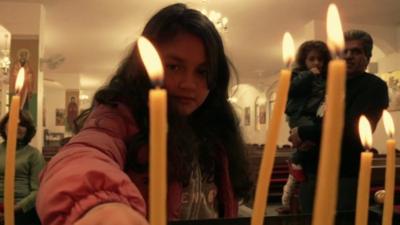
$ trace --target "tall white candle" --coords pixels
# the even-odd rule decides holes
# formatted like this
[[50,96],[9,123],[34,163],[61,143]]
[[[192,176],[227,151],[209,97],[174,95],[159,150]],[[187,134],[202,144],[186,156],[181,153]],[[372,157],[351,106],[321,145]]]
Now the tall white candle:
[[394,198],[395,177],[395,173],[396,157],[395,150],[396,142],[394,138],[393,138],[395,130],[393,120],[389,112],[384,109],[383,114],[384,125],[387,135],[388,133],[389,138],[386,142],[387,148],[385,178],[385,189],[384,204],[382,222],[383,225],[391,225],[393,216]]
[[4,213],[5,225],[14,225],[14,211],[15,203],[14,198],[15,176],[15,158],[16,152],[17,132],[19,120],[20,106],[20,100],[19,92],[23,87],[25,75],[25,71],[23,67],[19,71],[17,77],[15,87],[16,94],[12,97],[7,128],[6,158],[5,174],[4,181]]
[[[316,193],[314,204],[312,223],[314,225],[334,225],[337,199],[337,188],[339,171],[341,146],[344,123],[344,106],[346,65],[344,60],[340,59],[334,59],[329,63],[328,70],[326,106],[326,112],[323,121],[323,125],[321,147],[317,178]],[[339,56],[344,47],[344,39],[339,14],[336,5],[331,4],[328,9],[327,23],[328,45],[334,56]]]
[[[254,202],[251,223],[253,225],[262,225],[266,206],[267,208],[267,199],[271,175],[275,157],[277,140],[279,132],[281,120],[286,105],[289,86],[290,86],[291,70],[289,69],[283,69],[281,72],[277,90],[275,106],[274,107],[271,121],[270,121],[266,136],[266,141],[259,171],[258,180],[256,188],[256,192]],[[283,40],[283,58],[288,68],[293,60],[294,58],[294,43],[290,33],[285,33]]]
[[156,87],[155,89],[150,90],[149,95],[150,125],[150,163],[149,169],[150,175],[149,206],[150,215],[149,216],[150,224],[155,225],[165,225],[167,222],[167,94],[166,90],[161,88],[161,84],[163,79],[163,67],[159,56],[156,50],[149,40],[143,37],[139,37],[138,43],[139,51],[144,64],[149,75]]
[[372,132],[370,124],[364,115],[360,117],[359,126],[359,132],[361,141],[366,151],[361,153],[360,164],[357,193],[356,212],[356,216],[355,225],[367,225],[368,221],[369,198],[370,194],[371,167],[372,163],[373,153],[368,151],[372,146]]

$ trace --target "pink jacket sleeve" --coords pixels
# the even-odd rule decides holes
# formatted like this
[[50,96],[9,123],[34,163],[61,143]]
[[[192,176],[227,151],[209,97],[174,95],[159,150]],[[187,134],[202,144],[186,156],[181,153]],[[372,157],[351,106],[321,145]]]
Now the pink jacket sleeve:
[[120,202],[129,205],[144,216],[146,212],[145,203],[137,188],[123,170],[126,158],[125,140],[137,133],[138,129],[130,112],[126,106],[120,104],[114,108],[103,105],[98,105],[86,121],[84,127],[78,135],[74,136],[68,144],[62,148],[58,154],[51,160],[43,171],[40,178],[40,187],[36,202],[37,210],[43,224],[50,225],[72,224],[94,206],[108,202]]

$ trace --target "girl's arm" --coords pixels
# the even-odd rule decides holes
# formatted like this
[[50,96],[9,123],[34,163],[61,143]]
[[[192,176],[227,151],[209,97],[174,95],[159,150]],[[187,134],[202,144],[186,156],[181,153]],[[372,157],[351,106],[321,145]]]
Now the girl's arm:
[[73,224],[91,210],[101,204],[114,202],[126,205],[142,215],[146,215],[145,203],[138,189],[123,171],[126,159],[126,152],[125,141],[138,132],[137,128],[129,110],[121,104],[114,108],[102,105],[97,106],[86,121],[84,127],[79,134],[73,137],[70,141],[49,163],[42,173],[40,180],[40,188],[37,197],[37,210],[43,224],[51,225],[66,224]]
[[85,214],[82,218],[77,221],[74,225],[116,225],[114,224],[123,225],[148,225],[148,223],[145,218],[145,217],[136,211],[124,204],[118,203],[107,203],[96,206]]

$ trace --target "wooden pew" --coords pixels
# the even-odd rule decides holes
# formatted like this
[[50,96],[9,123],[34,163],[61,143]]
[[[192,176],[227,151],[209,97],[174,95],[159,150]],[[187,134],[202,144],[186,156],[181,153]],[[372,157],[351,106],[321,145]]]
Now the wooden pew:
[[[280,203],[283,189],[284,184],[285,185],[289,172],[287,162],[293,151],[287,144],[286,146],[278,147],[275,160],[271,178],[270,191],[269,189],[268,202],[271,203]],[[371,187],[370,191],[371,195],[370,200],[373,201],[373,196],[376,191],[384,189],[385,170],[386,160],[386,155],[382,155],[376,154],[373,159],[373,165],[371,179]],[[256,186],[258,173],[264,146],[255,144],[248,144],[247,147],[247,156],[250,163],[250,177]],[[396,188],[395,203],[400,205],[400,155],[397,156],[396,179]],[[251,203],[248,204],[250,207]]]
[[[281,199],[283,186],[285,185],[289,172],[287,161],[292,153],[292,149],[288,146],[282,146],[277,149],[276,156],[271,177],[271,181],[268,199],[269,202],[280,203]],[[249,171],[250,169],[250,177],[254,184],[254,190],[257,181],[257,177],[259,172],[264,145],[250,144],[247,147],[247,155],[249,162],[250,166]]]

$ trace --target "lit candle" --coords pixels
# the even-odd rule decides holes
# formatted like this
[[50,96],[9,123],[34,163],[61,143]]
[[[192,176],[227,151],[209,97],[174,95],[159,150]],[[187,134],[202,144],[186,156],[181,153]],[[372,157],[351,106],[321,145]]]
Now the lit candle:
[[166,160],[167,154],[167,94],[166,90],[160,87],[163,80],[163,68],[161,60],[154,46],[145,37],[140,37],[138,40],[138,44],[139,52],[148,74],[156,88],[149,90],[150,129],[150,164],[149,168],[150,174],[149,207],[150,214],[149,218],[150,224],[157,225],[165,225],[167,221],[166,213],[167,205],[167,164]]
[[[326,104],[326,111],[323,120],[322,137],[316,188],[316,194],[314,204],[312,221],[314,225],[333,225],[335,218],[337,195],[338,175],[339,171],[341,146],[344,123],[344,107],[346,64],[344,60],[338,59],[334,59],[329,62],[328,70]],[[344,39],[339,14],[336,5],[332,4],[328,7],[327,24],[328,45],[334,58],[340,56],[344,46]]]
[[384,225],[391,225],[392,223],[393,212],[394,198],[395,176],[395,163],[396,159],[395,154],[395,149],[396,143],[393,137],[395,130],[393,120],[390,114],[384,109],[383,114],[384,125],[387,135],[388,133],[389,138],[386,143],[387,147],[385,178],[385,190],[384,203],[382,223]]
[[372,133],[370,124],[364,115],[360,117],[359,126],[359,132],[361,141],[366,151],[361,153],[360,166],[358,182],[357,194],[356,211],[356,225],[367,225],[368,221],[368,215],[370,188],[371,172],[371,168],[373,153],[368,151],[372,146]]
[[4,217],[6,225],[14,225],[14,205],[15,207],[14,198],[15,174],[15,156],[16,152],[17,132],[19,120],[20,106],[20,99],[19,92],[22,88],[24,83],[25,73],[23,66],[19,71],[17,77],[15,86],[15,90],[16,94],[12,97],[7,128],[6,158],[5,174],[4,183]]
[[263,220],[265,213],[265,209],[267,206],[267,199],[271,175],[275,157],[277,140],[279,132],[281,120],[287,101],[287,95],[291,78],[291,74],[290,65],[293,61],[294,57],[294,43],[290,33],[285,33],[283,40],[283,59],[287,66],[287,69],[282,69],[280,75],[277,91],[276,100],[271,119],[266,135],[266,141],[259,171],[258,180],[254,202],[251,223],[253,225],[259,225],[263,224]]

